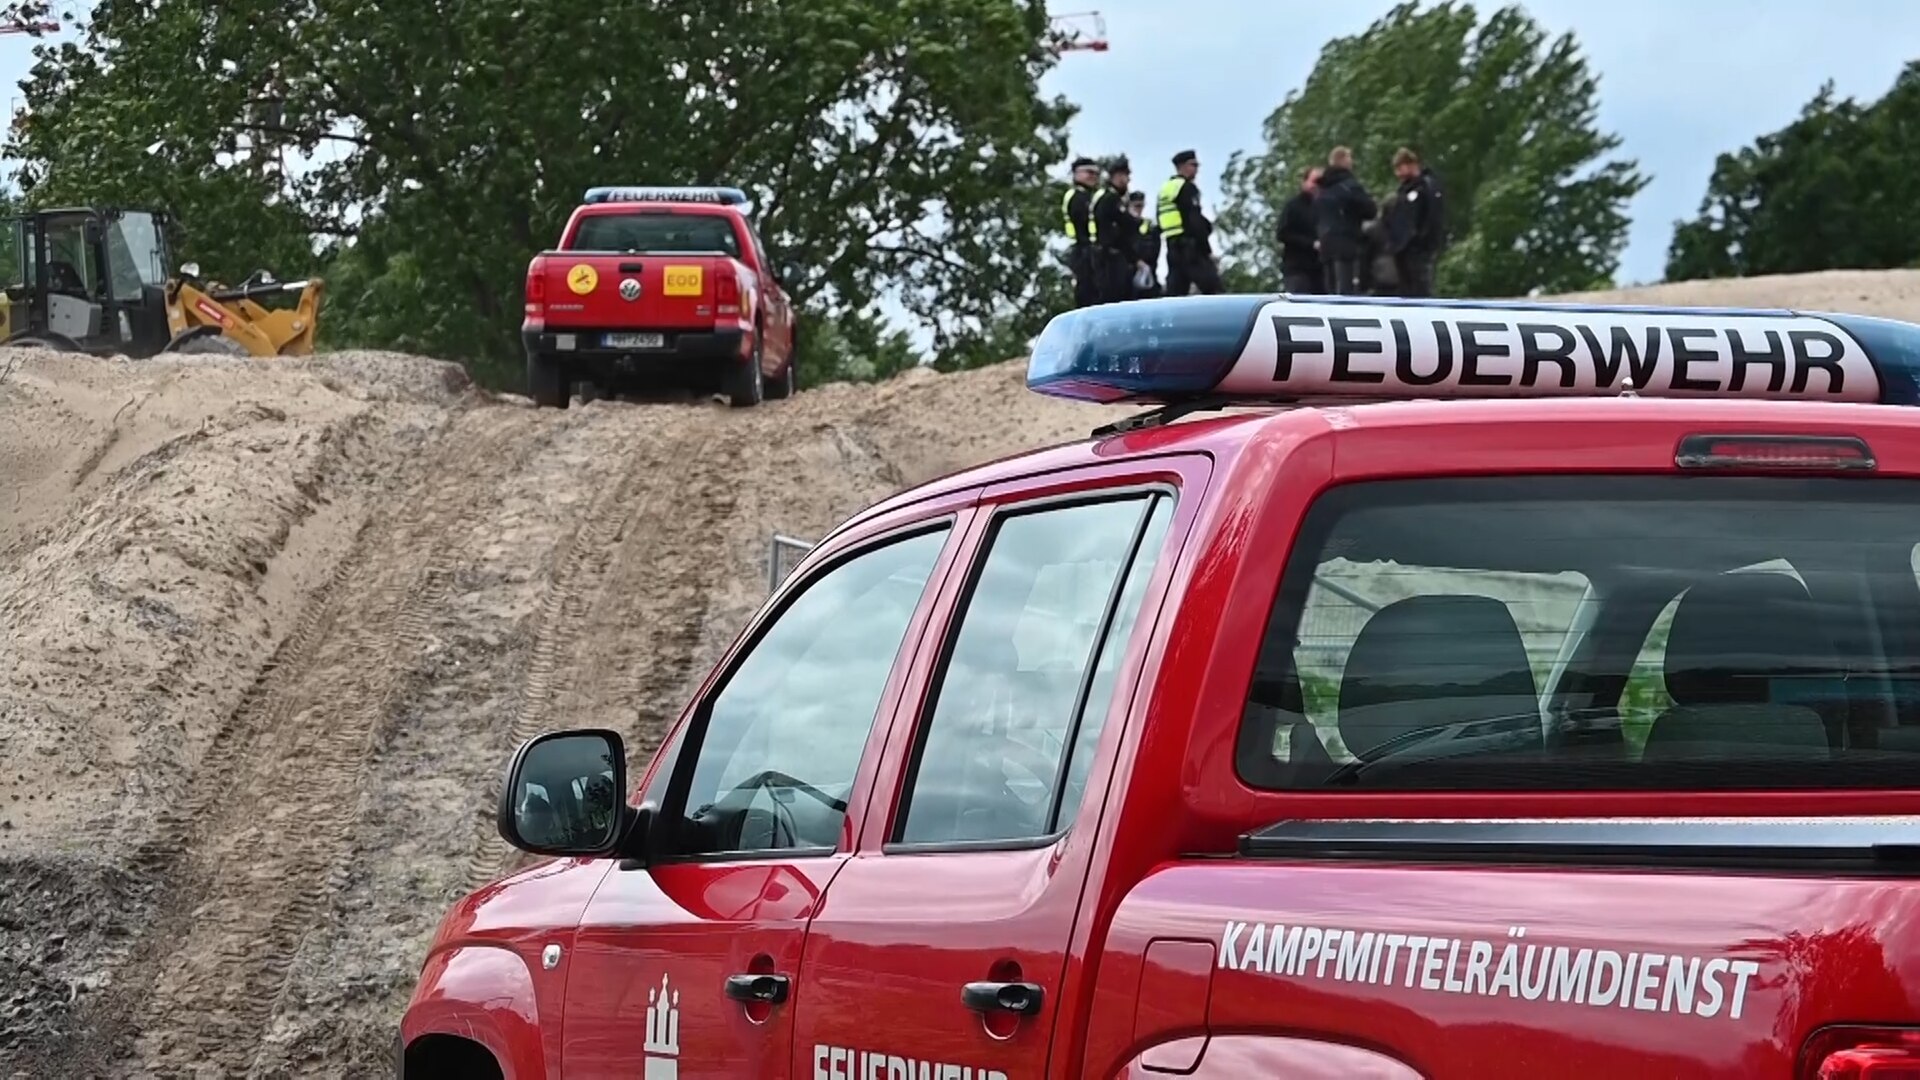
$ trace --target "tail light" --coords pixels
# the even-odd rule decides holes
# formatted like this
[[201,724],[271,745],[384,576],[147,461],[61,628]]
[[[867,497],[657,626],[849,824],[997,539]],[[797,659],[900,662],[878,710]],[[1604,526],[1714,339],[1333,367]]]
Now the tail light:
[[1841,1027],[1817,1032],[1809,1041],[1802,1055],[1800,1074],[1804,1080],[1920,1080],[1920,1029]]
[[720,316],[741,315],[741,289],[736,270],[729,270],[717,276],[715,287],[716,314]]
[[1873,470],[1877,462],[1864,440],[1850,436],[1754,435],[1699,435],[1688,435],[1681,440],[1675,459],[1677,467],[1691,469],[1743,469],[1808,471]]
[[529,267],[525,288],[525,300],[524,313],[530,329],[537,329],[543,324],[547,285],[544,262],[537,259]]

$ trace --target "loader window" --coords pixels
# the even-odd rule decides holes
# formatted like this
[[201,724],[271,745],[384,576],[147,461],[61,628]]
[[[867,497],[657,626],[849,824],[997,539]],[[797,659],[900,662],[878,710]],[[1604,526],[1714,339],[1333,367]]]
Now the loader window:
[[1341,487],[1320,498],[1305,521],[1274,604],[1243,714],[1235,764],[1247,783],[1270,789],[1543,791],[1911,788],[1920,758],[1920,486],[1905,480],[1631,477],[1529,477],[1376,482]]
[[167,268],[163,264],[164,254],[157,222],[149,212],[127,212],[111,222],[107,230],[108,273],[114,299],[127,302],[140,302],[145,287],[158,287],[164,282]]
[[49,291],[82,297],[92,297],[100,278],[99,269],[89,250],[86,227],[87,217],[68,217],[48,220],[45,227],[47,274],[45,286]]
[[658,212],[589,216],[580,221],[571,249],[581,251],[649,253],[654,252],[720,252],[737,259],[741,254],[732,219],[724,216]]

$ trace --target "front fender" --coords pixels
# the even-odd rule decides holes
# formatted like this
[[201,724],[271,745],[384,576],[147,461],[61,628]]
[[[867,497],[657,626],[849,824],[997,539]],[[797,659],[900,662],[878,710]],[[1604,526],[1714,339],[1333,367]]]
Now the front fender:
[[[1307,1039],[1258,1035],[1231,1035],[1182,1039],[1149,1052],[1157,1058],[1199,1056],[1198,1066],[1182,1075],[1199,1080],[1243,1080],[1247,1077],[1285,1077],[1289,1080],[1423,1080],[1420,1073],[1397,1059],[1364,1048]],[[1145,1064],[1147,1053],[1128,1062],[1117,1075],[1118,1080],[1165,1080],[1167,1071],[1149,1071]]]
[[548,1072],[533,977],[519,955],[506,948],[494,946],[459,946],[434,953],[426,962],[400,1027],[403,1046],[427,1034],[442,1034],[467,1039],[486,1047],[498,1063],[506,1080],[546,1080]]

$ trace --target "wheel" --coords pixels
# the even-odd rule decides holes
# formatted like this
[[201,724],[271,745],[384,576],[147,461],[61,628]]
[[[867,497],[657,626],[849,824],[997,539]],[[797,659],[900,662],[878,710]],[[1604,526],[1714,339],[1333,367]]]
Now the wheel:
[[6,340],[4,344],[9,347],[46,349],[61,352],[83,352],[78,343],[63,335],[49,331],[40,333],[25,333]]
[[757,338],[752,356],[729,376],[726,392],[730,405],[735,408],[747,408],[760,404],[765,395],[765,384],[761,368],[762,354]]
[[572,389],[572,382],[563,366],[553,357],[545,354],[529,353],[527,357],[527,372],[528,394],[538,407],[567,409]]
[[244,345],[212,328],[200,328],[184,332],[171,340],[162,351],[171,353],[205,355],[245,356],[249,353]]
[[781,374],[773,381],[765,385],[765,397],[770,400],[783,400],[791,397],[796,389],[797,374],[795,358],[790,354],[782,369]]

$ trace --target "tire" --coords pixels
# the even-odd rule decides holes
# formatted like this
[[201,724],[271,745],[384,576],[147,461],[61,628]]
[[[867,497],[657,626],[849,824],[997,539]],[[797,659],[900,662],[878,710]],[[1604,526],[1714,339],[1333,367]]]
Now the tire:
[[765,398],[765,384],[761,368],[762,354],[761,348],[756,338],[756,345],[750,358],[729,375],[726,391],[730,406],[734,408],[747,408],[759,405]]
[[527,374],[528,394],[537,407],[567,409],[572,390],[572,382],[563,366],[553,357],[545,354],[529,353],[527,357]]
[[249,350],[239,342],[216,331],[210,332],[196,330],[184,332],[170,341],[162,352],[193,355],[220,355],[238,357],[249,355]]
[[31,332],[21,334],[6,340],[4,344],[9,347],[43,349],[60,352],[84,352],[77,342],[63,335],[49,331],[37,333]]
[[765,397],[769,400],[782,400],[790,398],[796,392],[797,375],[794,356],[790,355],[783,367],[780,376],[773,381],[765,385]]

